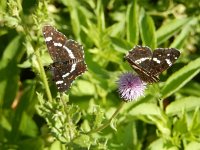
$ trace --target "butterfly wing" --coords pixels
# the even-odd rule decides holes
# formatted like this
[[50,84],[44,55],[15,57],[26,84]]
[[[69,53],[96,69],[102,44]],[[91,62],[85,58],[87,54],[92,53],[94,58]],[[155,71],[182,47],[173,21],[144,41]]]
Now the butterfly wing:
[[70,39],[71,40],[67,40],[67,41],[63,47],[68,53],[71,59],[74,59],[76,61],[83,61],[84,59],[84,53],[83,46],[79,44],[79,43],[75,41]]
[[53,78],[56,83],[59,92],[64,92],[64,91],[69,89],[71,85],[71,84],[75,79],[77,77],[86,71],[87,67],[84,60],[84,55],[83,46],[79,44],[75,41],[73,40],[67,39],[65,35],[58,31],[53,27],[49,25],[43,27],[43,33],[47,47],[51,57],[53,60],[53,64],[51,64],[52,71],[53,73]]
[[49,25],[47,25],[43,27],[43,33],[48,50],[53,61],[53,62],[64,61],[71,59],[69,55],[63,47],[65,44],[67,40],[66,36],[62,34],[62,33],[58,31],[53,27]]
[[51,65],[52,70],[53,74],[53,80],[54,80],[59,91],[59,92],[63,92],[69,89],[73,81],[79,76],[86,71],[86,66],[84,62],[82,61],[79,62],[71,64],[68,63],[56,62]]
[[151,66],[153,66],[150,69],[150,73],[155,76],[157,76],[163,72],[165,70],[172,66],[175,61],[177,60],[180,55],[180,53],[177,49],[173,48],[158,48],[154,50],[152,59],[150,65]]
[[152,53],[150,49],[151,48],[141,46],[137,46],[130,50],[129,53],[125,56],[125,60],[127,60],[131,66],[138,74],[143,81],[146,82],[150,83],[158,81],[158,78],[156,76],[152,76],[152,74],[150,72],[151,65]]

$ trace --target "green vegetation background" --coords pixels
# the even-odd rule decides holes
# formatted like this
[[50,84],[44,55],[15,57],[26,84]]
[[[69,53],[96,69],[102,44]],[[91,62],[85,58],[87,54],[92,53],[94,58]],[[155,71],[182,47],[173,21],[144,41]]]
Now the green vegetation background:
[[[151,150],[178,149],[195,150],[200,148],[200,114],[199,110],[200,102],[200,78],[199,74],[200,68],[200,4],[199,0],[137,0],[50,0],[27,1],[1,0],[0,5],[0,119],[0,150],[14,149],[25,150],[29,149],[36,150],[50,149],[54,150],[71,149],[105,149],[116,150],[126,149],[135,150],[146,149]],[[180,50],[181,55],[177,62],[160,76],[161,82],[153,85],[149,85],[144,97],[137,101],[126,103],[122,103],[117,91],[116,81],[121,73],[133,71],[129,65],[123,61],[123,57],[134,45],[145,45],[154,49],[158,47],[173,47]],[[48,66],[52,61],[49,56],[42,34],[42,27],[47,24],[52,25],[68,37],[73,39],[83,44],[88,71],[84,75],[77,79],[70,90],[63,94],[59,94],[51,78],[51,72],[44,70],[43,66]]]

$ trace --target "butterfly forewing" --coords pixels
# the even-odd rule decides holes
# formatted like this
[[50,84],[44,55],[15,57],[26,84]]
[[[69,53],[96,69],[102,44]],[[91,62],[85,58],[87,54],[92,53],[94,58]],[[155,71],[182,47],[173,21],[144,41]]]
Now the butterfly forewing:
[[77,77],[86,71],[87,67],[84,60],[84,53],[82,45],[81,45],[75,41],[70,39],[67,39],[65,35],[58,31],[53,27],[49,25],[43,27],[43,33],[47,47],[51,57],[53,60],[53,64],[51,64],[51,66],[53,74],[53,78],[56,84],[58,89],[61,92],[65,92],[63,91],[68,90],[71,85],[71,84],[75,79]]
[[136,46],[135,48],[134,48],[130,51],[129,51],[128,55],[125,56],[125,59],[128,61],[134,63],[132,64],[141,68],[146,71],[149,71],[149,67],[151,58],[152,58],[152,54],[151,50],[147,47]]
[[[64,47],[69,53],[71,59],[78,59],[76,58],[80,59],[83,59],[84,57],[84,55],[83,46],[76,42],[77,41],[72,40],[68,40],[65,44]],[[70,51],[71,49],[71,53]]]
[[177,49],[173,48],[158,48],[154,50],[153,55],[150,66],[152,66],[150,70],[150,73],[156,76],[158,75],[173,65],[173,63],[177,60],[180,55],[180,53]]
[[59,32],[53,27],[49,25],[43,27],[43,34],[45,39],[46,45],[47,43],[48,50],[52,59],[54,60],[52,61],[63,61],[67,59],[70,59],[69,55],[68,54],[68,53],[62,52],[66,50],[63,49],[63,45],[66,43],[67,39],[63,34]]
[[151,82],[155,82],[159,79],[157,77],[151,74],[150,73],[152,54],[151,49],[147,47],[137,46],[130,50],[129,52],[125,57],[126,61],[127,60],[131,66],[138,74],[143,81],[153,83]]

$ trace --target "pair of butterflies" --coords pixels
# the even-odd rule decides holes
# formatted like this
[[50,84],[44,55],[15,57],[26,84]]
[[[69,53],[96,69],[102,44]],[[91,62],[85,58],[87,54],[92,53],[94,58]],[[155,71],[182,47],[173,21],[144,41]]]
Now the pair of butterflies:
[[[73,40],[69,39],[64,35],[53,27],[49,25],[43,26],[43,33],[48,50],[52,59],[53,59],[53,64],[52,62],[51,67],[53,74],[53,79],[57,86],[59,92],[63,92],[68,90],[75,79],[87,70],[87,66],[84,60],[84,55],[83,46]],[[158,77],[162,72],[170,67],[177,60],[180,55],[180,53],[177,49],[173,48],[157,48],[152,52],[150,48],[141,46],[137,46],[130,50],[124,58],[128,61],[131,66],[138,74],[143,81],[149,83],[157,82],[159,81]]]

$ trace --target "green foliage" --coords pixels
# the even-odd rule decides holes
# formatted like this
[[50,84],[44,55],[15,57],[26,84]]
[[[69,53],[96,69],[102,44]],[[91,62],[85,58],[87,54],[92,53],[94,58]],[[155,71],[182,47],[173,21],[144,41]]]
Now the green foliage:
[[[50,149],[117,149],[146,149],[150,150],[161,149],[198,149],[200,145],[200,115],[199,111],[200,103],[200,84],[199,80],[200,62],[198,49],[200,41],[199,34],[200,28],[199,5],[198,0],[186,1],[181,0],[167,1],[127,1],[119,0],[103,1],[88,0],[32,1],[26,1],[0,0],[0,58],[0,149],[33,149],[37,150]],[[148,86],[145,96],[136,101],[129,103],[122,102],[117,92],[116,82],[120,73],[132,70],[123,60],[123,56],[135,45],[146,45],[153,49],[157,47],[174,47],[180,49],[181,55],[177,62],[160,76],[161,82]],[[41,30],[44,24],[51,24],[67,36],[83,44],[88,71],[82,76],[77,79],[68,92],[59,94],[51,80],[51,73],[45,71],[43,66],[47,66],[52,62],[43,39]]]

